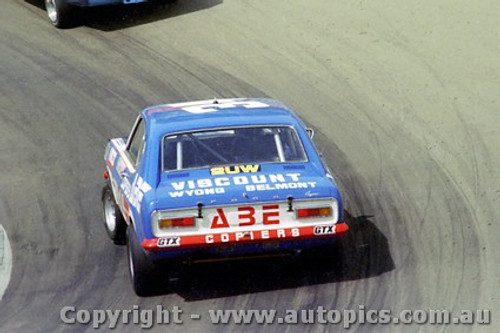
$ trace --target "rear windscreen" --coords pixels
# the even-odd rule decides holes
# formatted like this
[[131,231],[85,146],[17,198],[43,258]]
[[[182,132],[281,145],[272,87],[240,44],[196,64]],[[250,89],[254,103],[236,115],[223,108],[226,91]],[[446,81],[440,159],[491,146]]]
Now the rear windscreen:
[[303,147],[297,134],[293,128],[284,126],[274,126],[272,127],[253,127],[187,132],[164,137],[163,142],[163,171],[169,171],[209,167],[220,165],[255,163],[290,163],[303,162],[307,160]]

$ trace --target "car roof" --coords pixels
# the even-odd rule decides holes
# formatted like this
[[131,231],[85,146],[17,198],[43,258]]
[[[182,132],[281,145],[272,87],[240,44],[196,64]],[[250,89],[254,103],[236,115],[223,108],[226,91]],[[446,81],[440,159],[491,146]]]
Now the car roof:
[[271,99],[253,98],[237,98],[235,99],[217,99],[168,104],[158,105],[149,107],[142,111],[142,115],[146,121],[147,125],[151,131],[160,132],[163,134],[184,131],[202,129],[208,128],[245,126],[256,125],[287,125],[292,126],[301,123],[300,119],[288,108],[281,102]]

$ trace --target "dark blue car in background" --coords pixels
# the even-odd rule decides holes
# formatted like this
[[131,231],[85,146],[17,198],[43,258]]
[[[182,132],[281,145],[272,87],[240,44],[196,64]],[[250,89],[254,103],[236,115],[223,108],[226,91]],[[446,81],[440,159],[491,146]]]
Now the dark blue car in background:
[[131,4],[147,2],[152,0],[44,0],[47,13],[48,16],[53,25],[59,28],[64,28],[73,26],[79,20],[80,10],[88,7],[117,4]]

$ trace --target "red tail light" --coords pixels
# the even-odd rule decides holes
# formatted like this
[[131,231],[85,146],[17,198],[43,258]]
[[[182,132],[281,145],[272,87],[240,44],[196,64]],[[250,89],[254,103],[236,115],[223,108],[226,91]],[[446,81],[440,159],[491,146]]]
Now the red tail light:
[[297,209],[297,218],[301,218],[299,219],[305,218],[326,217],[332,216],[332,208],[328,206],[326,207],[305,208],[301,208]]
[[158,221],[158,225],[160,229],[176,227],[191,227],[195,225],[195,218],[193,217],[181,217],[179,218],[175,218],[161,219]]

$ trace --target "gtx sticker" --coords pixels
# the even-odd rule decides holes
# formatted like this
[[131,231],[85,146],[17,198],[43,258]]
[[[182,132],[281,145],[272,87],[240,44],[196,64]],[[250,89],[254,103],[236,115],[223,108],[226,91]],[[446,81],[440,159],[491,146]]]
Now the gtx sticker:
[[162,238],[159,238],[157,242],[157,245],[159,248],[170,247],[180,246],[180,237],[166,237]]
[[329,225],[327,226],[316,226],[314,229],[314,235],[328,235],[335,234],[335,225]]

